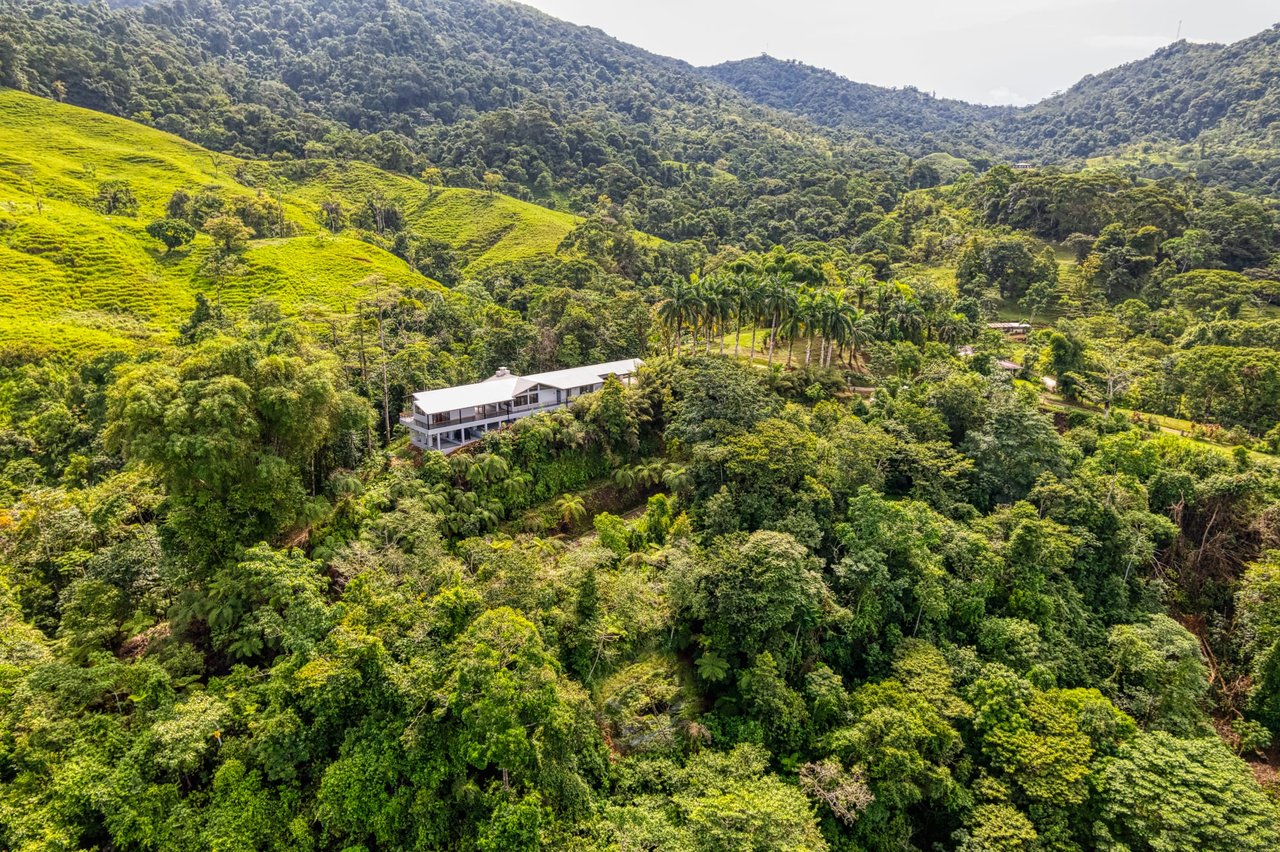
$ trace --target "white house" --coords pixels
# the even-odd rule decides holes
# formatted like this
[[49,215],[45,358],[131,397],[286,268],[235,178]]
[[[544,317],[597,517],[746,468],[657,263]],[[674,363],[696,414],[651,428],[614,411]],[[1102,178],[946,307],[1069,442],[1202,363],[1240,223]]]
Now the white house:
[[600,389],[608,375],[615,375],[626,382],[643,362],[634,358],[612,362],[522,376],[518,376],[503,368],[482,382],[413,394],[411,411],[401,415],[400,421],[409,431],[413,445],[421,449],[433,449],[446,453],[477,440],[487,432],[529,415],[564,407],[577,397]]

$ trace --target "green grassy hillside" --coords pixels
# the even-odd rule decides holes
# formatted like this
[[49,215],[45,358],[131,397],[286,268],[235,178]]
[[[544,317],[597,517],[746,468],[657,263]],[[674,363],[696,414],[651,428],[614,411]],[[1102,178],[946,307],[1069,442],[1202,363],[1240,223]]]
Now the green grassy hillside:
[[[414,231],[452,244],[473,271],[494,263],[552,252],[574,225],[574,218],[504,196],[462,189],[440,189],[362,164],[308,163],[303,165],[250,163],[208,151],[176,137],[132,122],[8,90],[0,90],[0,344],[89,353],[105,347],[129,347],[158,335],[170,334],[190,311],[198,291],[216,295],[230,308],[242,307],[260,296],[276,299],[286,311],[310,306],[344,311],[360,298],[371,275],[399,284],[432,284],[397,257],[357,238],[355,230],[332,235],[319,224],[319,201],[335,198],[354,210],[375,192],[398,203]],[[162,215],[168,198],[180,187],[191,193],[213,185],[240,196],[263,191],[281,203],[296,236],[250,241],[238,272],[215,281],[201,274],[201,264],[213,248],[208,236],[200,235],[190,247],[170,253],[145,233],[145,225]],[[100,182],[127,180],[139,203],[136,216],[107,216],[93,206]]]
[[298,180],[294,196],[315,208],[325,198],[340,198],[349,210],[359,207],[365,199],[376,193],[397,201],[413,230],[423,236],[447,242],[462,253],[468,262],[465,271],[473,272],[498,263],[524,259],[554,250],[578,222],[576,217],[505,196],[466,189],[433,187],[412,178],[383,171],[363,163],[329,163],[303,170],[307,176]]

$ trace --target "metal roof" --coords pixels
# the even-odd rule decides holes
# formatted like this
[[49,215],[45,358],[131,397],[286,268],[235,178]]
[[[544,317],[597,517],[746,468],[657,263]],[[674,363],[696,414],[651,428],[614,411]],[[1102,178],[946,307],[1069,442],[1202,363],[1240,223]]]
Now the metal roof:
[[414,404],[421,411],[428,414],[439,413],[483,405],[509,401],[518,393],[518,385],[523,381],[520,377],[512,375],[470,384],[417,393],[413,395]]
[[509,401],[519,394],[539,384],[558,389],[569,389],[598,383],[611,373],[622,375],[630,374],[643,363],[640,359],[625,359],[618,361],[535,374],[523,377],[501,372],[481,382],[416,393],[412,397],[416,408],[426,414],[440,413]]
[[523,377],[530,382],[560,389],[568,389],[597,383],[610,374],[628,375],[644,362],[639,359],[634,358],[599,364],[535,374]]

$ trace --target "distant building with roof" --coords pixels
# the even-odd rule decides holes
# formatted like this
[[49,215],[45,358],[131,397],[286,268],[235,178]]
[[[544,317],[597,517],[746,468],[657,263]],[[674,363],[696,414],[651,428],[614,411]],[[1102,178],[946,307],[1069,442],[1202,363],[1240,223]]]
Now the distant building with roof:
[[408,429],[414,447],[448,453],[477,440],[490,431],[527,416],[564,407],[577,397],[600,389],[609,374],[627,381],[644,362],[635,358],[523,376],[515,375],[504,367],[486,380],[471,384],[420,392],[413,395],[411,411],[400,416],[400,423]]
[[1005,322],[991,322],[986,324],[986,328],[993,330],[999,331],[1009,337],[1020,340],[1025,338],[1031,330],[1031,324],[1023,322]]

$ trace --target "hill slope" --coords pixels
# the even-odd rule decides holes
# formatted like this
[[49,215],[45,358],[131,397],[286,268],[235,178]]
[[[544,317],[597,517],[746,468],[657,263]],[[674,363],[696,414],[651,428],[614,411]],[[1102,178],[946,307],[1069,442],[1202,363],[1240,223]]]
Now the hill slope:
[[1083,79],[1066,91],[1027,108],[991,108],[938,99],[912,89],[892,90],[854,82],[820,68],[762,57],[710,67],[704,71],[759,103],[804,115],[825,126],[863,132],[918,155],[934,151],[1059,163],[1130,153],[1136,146],[1159,153],[1158,163],[1177,162],[1216,182],[1274,190],[1280,183],[1280,26],[1229,45],[1179,42],[1155,52],[1153,56]]
[[893,89],[851,81],[831,71],[797,62],[765,56],[727,62],[704,69],[709,75],[730,86],[755,101],[774,108],[796,112],[826,127],[852,129],[870,134],[872,138],[918,155],[949,148],[989,151],[997,147],[993,125],[1013,112],[1011,108],[979,106],[952,99],[938,98],[914,88]]
[[1279,25],[1230,45],[1177,42],[1145,59],[1085,78],[1065,92],[1011,115],[999,128],[1017,150],[1049,160],[1154,150],[1162,160],[1182,164],[1207,181],[1274,192],[1280,189],[1280,29]]
[[1188,143],[1211,131],[1224,141],[1275,147],[1280,136],[1280,25],[1232,44],[1195,44],[1183,41],[1158,50],[1152,56],[1083,79],[1066,91],[1012,115],[1003,127],[1012,133],[1015,144],[1061,155],[1084,157],[1142,140]]
[[[405,285],[437,286],[399,258],[348,230],[332,235],[318,221],[320,200],[335,200],[354,211],[373,194],[396,201],[405,212],[410,230],[449,244],[472,270],[497,262],[553,252],[577,220],[501,195],[463,189],[442,190],[359,163],[263,164],[215,154],[169,134],[125,120],[7,90],[0,90],[0,342],[85,350],[140,341],[173,328],[191,311],[196,292],[216,293],[228,306],[239,307],[266,295],[290,310],[308,307],[346,311],[364,294],[369,275]],[[235,196],[262,196],[281,205],[288,235],[251,241],[242,256],[243,266],[233,274],[214,278],[201,266],[213,248],[208,236],[200,235],[188,249],[168,253],[144,231],[147,223],[163,215],[170,196],[179,188],[194,193],[211,186]],[[126,180],[138,202],[136,216],[105,215],[94,202],[101,183]]]
[[685,63],[664,58],[518,4],[493,0],[404,0],[390,5],[353,0],[185,0],[117,10],[50,0],[0,0],[0,84],[137,119],[219,151],[264,157],[352,156],[407,175],[436,166],[449,186],[480,188],[492,174],[504,192],[573,212],[591,211],[602,193],[625,207],[639,229],[667,239],[827,238],[848,231],[869,203],[883,208],[893,195],[892,176],[905,158],[861,138],[825,133],[807,120],[755,104]]

